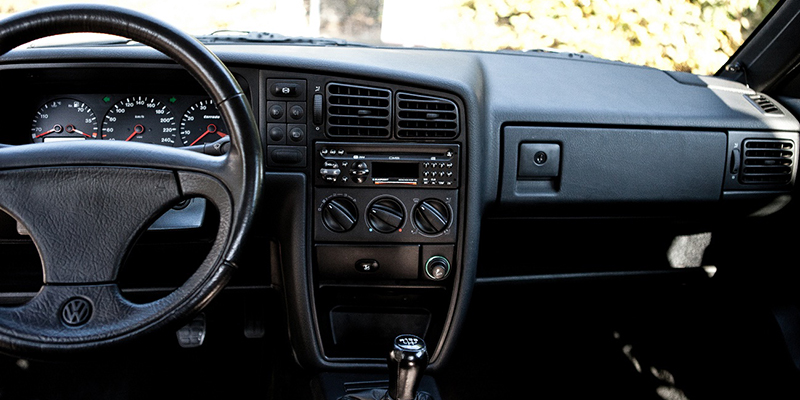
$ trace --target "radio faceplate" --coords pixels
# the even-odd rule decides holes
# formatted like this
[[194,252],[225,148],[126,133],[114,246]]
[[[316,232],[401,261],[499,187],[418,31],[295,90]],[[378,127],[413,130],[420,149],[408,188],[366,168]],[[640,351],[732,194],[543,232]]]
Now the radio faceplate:
[[315,174],[315,186],[344,187],[411,187],[421,189],[456,189],[459,185],[459,156],[460,146],[456,144],[406,144],[317,142],[315,146],[314,170]]

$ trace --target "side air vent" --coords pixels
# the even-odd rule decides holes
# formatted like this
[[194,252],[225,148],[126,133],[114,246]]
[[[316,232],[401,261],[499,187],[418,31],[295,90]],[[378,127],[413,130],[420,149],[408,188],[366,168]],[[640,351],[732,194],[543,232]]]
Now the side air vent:
[[793,142],[789,140],[745,140],[743,145],[744,151],[740,181],[749,184],[789,184],[792,180],[794,154],[793,149]]
[[754,94],[745,96],[760,109],[763,113],[771,115],[784,115],[784,113],[768,98],[760,94]]
[[459,123],[458,108],[454,102],[441,98],[401,92],[397,92],[397,138],[453,138],[459,135]]
[[360,86],[337,83],[330,83],[327,87],[327,132],[329,136],[344,137],[390,137],[390,129],[391,91],[387,89]]

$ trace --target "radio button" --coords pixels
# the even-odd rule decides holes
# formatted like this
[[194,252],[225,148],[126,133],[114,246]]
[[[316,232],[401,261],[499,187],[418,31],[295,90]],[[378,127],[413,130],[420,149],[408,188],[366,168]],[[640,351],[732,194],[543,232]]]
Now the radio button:
[[327,181],[334,182],[336,181],[339,175],[341,175],[341,170],[335,167],[331,168],[321,168],[320,171],[321,178]]

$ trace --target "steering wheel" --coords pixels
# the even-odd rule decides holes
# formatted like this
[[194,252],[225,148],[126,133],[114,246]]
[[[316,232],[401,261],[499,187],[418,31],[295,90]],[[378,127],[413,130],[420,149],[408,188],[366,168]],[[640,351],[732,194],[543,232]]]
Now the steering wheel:
[[[0,22],[0,55],[33,39],[62,33],[93,32],[123,36],[157,49],[188,70],[214,100],[230,130],[231,148],[225,156],[214,156],[162,146],[116,141],[77,141],[13,146],[0,149],[0,207],[26,227],[38,249],[43,267],[44,284],[36,296],[24,305],[0,308],[0,347],[10,352],[61,352],[95,348],[123,341],[174,322],[202,308],[224,287],[234,269],[261,193],[263,174],[263,150],[251,107],[238,83],[222,62],[197,40],[164,23],[140,13],[120,8],[96,5],[50,7],[17,14]],[[219,210],[219,229],[207,258],[184,284],[163,298],[147,304],[135,304],[125,299],[116,283],[118,271],[128,250],[141,232],[159,215],[181,199],[203,196]]]

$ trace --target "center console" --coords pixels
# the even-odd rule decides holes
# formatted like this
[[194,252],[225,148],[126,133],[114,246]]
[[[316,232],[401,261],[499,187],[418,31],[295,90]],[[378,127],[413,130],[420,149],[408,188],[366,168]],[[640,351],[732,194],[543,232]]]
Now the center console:
[[406,332],[438,342],[448,310],[456,261],[459,202],[459,178],[461,149],[459,144],[417,143],[377,143],[320,141],[314,144],[314,205],[313,229],[317,314],[326,357],[385,357],[385,345],[400,333]]
[[[307,246],[286,252],[283,270],[293,280],[285,282],[288,289],[302,291],[288,296],[297,300],[289,314],[303,335],[301,349],[315,348],[315,354],[302,353],[306,361],[327,366],[384,366],[388,347],[399,334],[412,334],[428,343],[433,368],[452,316],[461,273],[460,268],[465,160],[464,107],[460,99],[449,93],[407,85],[310,74],[286,74],[274,71],[261,71],[259,82],[265,93],[260,112],[268,159],[268,170],[293,182],[282,195],[284,212],[285,228],[297,232],[303,219]],[[303,205],[296,196],[300,182],[305,185]],[[292,238],[283,244],[298,243]]]

